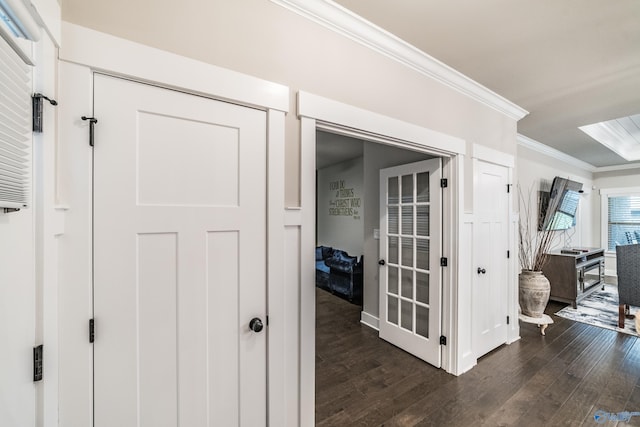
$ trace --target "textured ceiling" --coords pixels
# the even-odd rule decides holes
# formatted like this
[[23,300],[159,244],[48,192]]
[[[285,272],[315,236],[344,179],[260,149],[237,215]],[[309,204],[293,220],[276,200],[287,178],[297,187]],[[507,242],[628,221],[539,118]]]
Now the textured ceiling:
[[335,0],[341,5],[411,44],[527,110],[531,113],[518,123],[519,133],[596,166],[625,165],[625,160],[579,130],[579,126],[640,113],[640,0],[446,0]]

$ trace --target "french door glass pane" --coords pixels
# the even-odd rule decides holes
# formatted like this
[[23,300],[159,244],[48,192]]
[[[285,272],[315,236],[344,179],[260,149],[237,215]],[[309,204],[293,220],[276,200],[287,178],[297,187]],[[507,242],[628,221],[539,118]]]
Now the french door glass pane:
[[398,299],[394,297],[388,296],[387,321],[396,325],[398,324]]
[[429,175],[428,171],[423,173],[417,173],[417,202],[421,203],[430,202],[429,183]]
[[398,268],[396,267],[389,266],[388,269],[388,292],[394,294],[398,295],[398,283],[399,279],[398,274]]
[[416,307],[416,333],[426,338],[429,338],[429,309],[418,305]]
[[420,269],[427,270],[430,268],[429,263],[429,239],[417,239],[416,256],[416,267]]
[[388,203],[391,204],[398,204],[399,200],[399,182],[398,177],[390,177],[388,180]]
[[413,303],[409,301],[401,300],[401,327],[410,331],[413,331]]
[[389,257],[388,261],[389,263],[398,264],[398,251],[399,247],[398,242],[398,237],[390,236],[388,238],[388,257]]
[[403,237],[402,239],[401,237],[402,247],[401,255],[402,259],[402,266],[413,267],[413,244],[414,238],[409,238]]
[[413,206],[402,206],[402,231],[401,229],[403,235],[414,235],[413,226],[414,222],[413,217]]
[[398,206],[388,206],[388,234],[399,234],[399,215]]
[[429,206],[423,205],[419,205],[416,209],[416,234],[419,236],[429,236]]
[[402,178],[402,203],[413,203],[414,200],[413,195],[414,194],[413,187],[413,175],[403,175]]
[[429,273],[416,272],[416,301],[426,304],[429,304]]
[[401,295],[406,298],[413,299],[413,270],[401,269]]

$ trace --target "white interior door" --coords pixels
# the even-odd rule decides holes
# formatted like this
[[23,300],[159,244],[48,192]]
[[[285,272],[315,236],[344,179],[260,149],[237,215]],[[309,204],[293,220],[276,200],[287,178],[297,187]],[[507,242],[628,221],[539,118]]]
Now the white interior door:
[[131,426],[262,426],[266,424],[266,331],[251,331],[249,324],[254,317],[266,321],[266,113],[261,111],[97,74],[94,84],[94,113],[98,120],[94,152],[94,296],[95,336],[94,351],[95,427]]
[[508,266],[507,261],[508,239],[508,195],[507,191],[508,171],[506,167],[476,160],[476,180],[474,208],[476,219],[476,230],[474,238],[475,280],[473,295],[474,352],[478,358],[507,341],[508,328],[507,323],[508,308],[507,292]]
[[442,219],[440,179],[441,175],[440,158],[380,170],[380,304],[379,337],[437,367],[441,366],[441,354],[439,340],[441,329],[441,269],[439,261],[441,256]]

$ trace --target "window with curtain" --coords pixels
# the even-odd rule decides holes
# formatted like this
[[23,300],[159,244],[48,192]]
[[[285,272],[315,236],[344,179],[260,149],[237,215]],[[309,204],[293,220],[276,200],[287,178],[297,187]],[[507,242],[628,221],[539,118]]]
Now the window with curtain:
[[31,58],[32,41],[38,40],[40,30],[24,3],[18,0],[0,0],[0,212],[28,207],[30,200],[31,177],[32,173],[31,120],[32,68],[33,62]]
[[607,224],[608,246],[608,251],[615,251],[615,246],[636,243],[640,243],[640,195],[610,195],[608,198],[608,215]]

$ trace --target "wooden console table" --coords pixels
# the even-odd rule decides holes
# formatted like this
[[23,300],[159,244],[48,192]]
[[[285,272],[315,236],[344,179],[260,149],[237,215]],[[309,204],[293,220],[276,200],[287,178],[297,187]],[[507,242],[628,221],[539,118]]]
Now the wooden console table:
[[549,258],[543,269],[544,274],[550,282],[551,288],[550,299],[571,304],[574,309],[579,301],[604,284],[604,248],[572,248],[573,253],[565,249],[549,253]]

